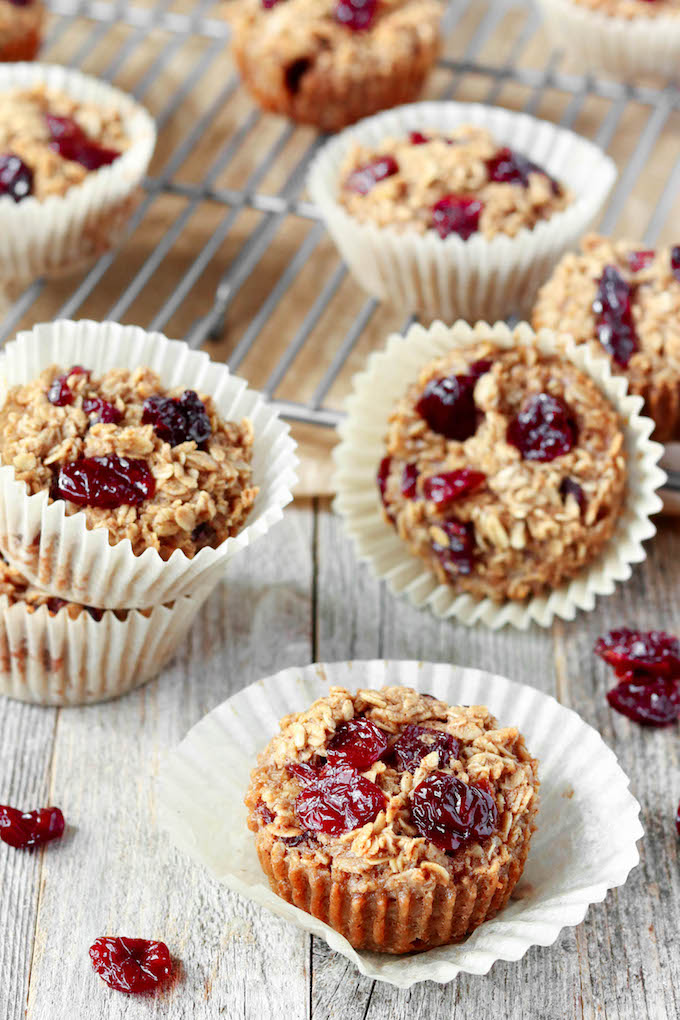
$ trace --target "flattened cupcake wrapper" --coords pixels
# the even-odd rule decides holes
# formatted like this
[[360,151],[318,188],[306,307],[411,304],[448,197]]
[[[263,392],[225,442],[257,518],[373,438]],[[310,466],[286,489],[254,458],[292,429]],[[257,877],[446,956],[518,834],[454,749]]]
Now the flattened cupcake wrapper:
[[230,558],[269,530],[281,517],[283,509],[292,499],[291,489],[296,479],[295,445],[286,426],[259,393],[248,388],[245,380],[231,375],[227,366],[212,361],[206,353],[193,351],[182,341],[169,340],[159,333],[148,333],[138,327],[84,320],[77,322],[62,320],[21,333],[0,354],[0,407],[10,387],[30,382],[52,363],[64,366],[83,364],[96,375],[115,367],[132,369],[143,365],[157,372],[166,387],[181,386],[211,395],[222,418],[229,420],[251,419],[253,430],[253,482],[260,490],[243,530],[216,548],[203,548],[191,559],[178,549],[165,562],[152,547],[136,557],[128,539],[111,546],[107,528],[87,529],[83,513],[66,516],[62,500],[49,503],[46,490],[29,496],[24,482],[17,482],[13,467],[0,464],[0,546],[7,560],[42,590],[76,603],[104,608],[145,608],[171,602],[183,595],[193,594],[220,579]]
[[183,642],[207,593],[195,598],[181,597],[168,606],[157,606],[147,615],[131,609],[121,621],[113,611],[104,611],[102,618],[96,621],[85,609],[75,618],[71,618],[66,607],[52,617],[44,605],[30,614],[22,601],[9,606],[6,597],[0,598],[0,695],[43,706],[75,706],[116,698],[148,682],[168,663]]
[[[370,294],[420,312],[429,319],[503,319],[512,314],[528,314],[537,287],[547,278],[559,259],[594,222],[616,178],[616,166],[598,147],[570,131],[527,115],[478,104],[424,102],[406,106],[366,119],[329,142],[317,156],[309,172],[307,188],[341,254],[358,281]],[[338,201],[340,168],[353,142],[375,146],[388,136],[402,137],[412,130],[445,132],[468,122],[488,129],[500,145],[509,145],[537,163],[574,193],[574,201],[564,210],[537,224],[531,231],[524,228],[514,237],[499,235],[490,240],[476,233],[466,241],[454,234],[442,240],[432,229],[424,235],[361,222],[349,214]]]
[[593,10],[569,0],[536,0],[546,22],[546,27],[554,45],[574,56],[582,66],[592,69],[600,74],[605,71],[629,81],[640,74],[675,78],[680,60],[680,17],[647,15],[642,11],[639,16],[632,18],[612,16]]
[[10,196],[0,197],[0,205],[3,227],[0,237],[0,267],[5,283],[25,284],[39,276],[68,272],[86,263],[112,246],[121,238],[125,224],[137,201],[140,186],[147,170],[156,141],[156,129],[153,119],[147,111],[123,92],[90,76],[55,65],[28,63],[0,65],[0,92],[43,84],[84,102],[95,103],[120,111],[131,145],[112,164],[88,173],[82,183],[73,187],[63,196],[52,195],[40,201],[31,195],[17,204]]
[[[639,859],[635,842],[644,834],[638,818],[640,807],[628,789],[628,779],[597,732],[572,711],[535,689],[486,672],[454,665],[376,660],[315,665],[287,669],[240,691],[198,723],[164,764],[160,777],[159,800],[161,822],[177,846],[207,868],[225,885],[310,933],[323,937],[330,947],[351,960],[363,974],[404,988],[425,980],[449,982],[461,972],[485,974],[498,959],[519,960],[532,945],[551,945],[564,927],[581,923],[590,904],[603,900],[608,889],[622,885]],[[505,908],[462,942],[400,957],[354,949],[337,930],[272,893],[257,857],[254,834],[247,829],[244,798],[257,755],[277,731],[280,717],[304,710],[336,684],[352,690],[404,685],[433,695],[450,704],[486,704],[503,725],[516,726],[525,737],[529,752],[539,759],[540,806],[528,860],[515,896]],[[492,910],[501,903],[500,898],[489,902]]]
[[[555,617],[572,620],[579,609],[592,610],[597,596],[613,593],[616,583],[630,578],[633,564],[645,560],[644,544],[657,530],[649,518],[663,507],[657,491],[666,481],[666,474],[658,466],[664,447],[648,439],[655,424],[640,414],[643,398],[627,394],[627,379],[612,374],[609,359],[544,329],[535,334],[525,322],[512,331],[504,324],[477,323],[473,328],[461,321],[450,327],[436,321],[428,330],[416,324],[404,336],[392,334],[384,350],[371,355],[366,371],[355,377],[354,390],[347,403],[347,417],[339,427],[341,441],[333,453],[337,468],[334,479],[337,496],[334,506],[355,544],[359,558],[369,563],[378,577],[386,580],[393,594],[405,594],[416,607],[428,607],[439,618],[455,618],[469,625],[482,622],[495,629],[509,624],[525,630],[533,621],[547,628]],[[503,348],[535,342],[543,353],[555,353],[559,340],[567,341],[566,356],[598,384],[622,417],[628,468],[626,500],[614,534],[597,558],[574,578],[546,594],[520,602],[497,603],[488,598],[476,599],[439,582],[436,576],[383,519],[376,480],[390,413],[424,366],[457,346],[465,346],[488,339]]]

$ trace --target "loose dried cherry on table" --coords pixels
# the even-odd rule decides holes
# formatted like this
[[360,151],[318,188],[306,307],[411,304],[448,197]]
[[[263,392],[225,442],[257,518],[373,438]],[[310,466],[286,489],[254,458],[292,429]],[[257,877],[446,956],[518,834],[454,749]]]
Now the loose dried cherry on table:
[[370,28],[377,12],[378,0],[337,0],[334,17],[336,21],[353,31],[362,31]]
[[153,992],[160,986],[168,981],[172,973],[172,961],[167,945],[163,942],[124,937],[103,937],[97,939],[89,949],[89,953],[94,970],[111,989],[131,994],[141,994]]
[[491,361],[484,359],[472,364],[467,374],[456,375],[430,380],[415,406],[415,410],[427,423],[431,429],[449,439],[463,441],[474,435],[477,429],[480,415],[474,401],[474,390],[477,380],[491,368]]
[[201,448],[211,434],[211,423],[204,404],[194,390],[185,390],[179,398],[174,398],[158,395],[148,398],[143,404],[142,424],[152,424],[157,437],[175,446],[187,441],[194,441]]
[[435,751],[439,754],[439,766],[447,766],[451,757],[458,758],[460,751],[460,744],[452,735],[444,731],[415,724],[408,724],[390,749],[389,761],[399,770],[414,773],[424,757]]
[[368,194],[377,183],[390,177],[397,173],[399,168],[396,160],[390,155],[378,156],[375,160],[357,168],[350,173],[345,180],[344,185],[347,190],[363,195]]
[[614,265],[607,265],[604,269],[598,283],[596,295],[591,308],[595,316],[597,338],[604,348],[609,352],[616,363],[625,368],[628,364],[632,355],[639,346],[632,313],[632,288]]
[[529,175],[536,172],[547,178],[550,182],[553,193],[557,195],[561,193],[561,186],[540,166],[521,154],[507,147],[502,147],[486,164],[490,182],[498,183],[514,183],[519,184],[525,188],[529,186]]
[[488,790],[479,785],[467,785],[455,776],[441,772],[434,772],[415,788],[412,797],[411,814],[413,822],[419,834],[429,839],[443,851],[452,852],[471,840],[481,840],[491,835],[498,826],[498,816],[495,800]]
[[0,155],[0,196],[8,195],[17,203],[33,193],[33,171],[21,158],[14,154],[9,153]]
[[423,485],[423,491],[425,498],[432,501],[439,507],[454,501],[480,488],[486,480],[486,475],[481,472],[464,468],[431,476],[425,479]]
[[93,171],[110,164],[120,156],[120,152],[103,146],[89,138],[81,126],[73,118],[58,116],[48,113],[45,116],[50,136],[49,147],[65,159],[80,163],[88,170]]
[[303,828],[332,835],[340,835],[373,821],[386,805],[386,799],[379,787],[363,776],[356,770],[347,766],[335,767],[328,763],[315,778],[304,786],[296,801],[296,810]]
[[483,209],[483,203],[477,199],[467,196],[452,194],[445,196],[432,206],[432,228],[436,230],[442,240],[455,233],[463,240],[467,240],[479,230],[479,219]]
[[675,723],[680,716],[680,690],[675,680],[653,679],[643,675],[642,680],[623,680],[607,693],[607,700],[614,709],[639,724],[660,727]]
[[388,735],[370,720],[358,717],[342,723],[337,727],[334,735],[327,748],[327,760],[333,766],[350,766],[363,773],[383,755],[388,745]]
[[97,415],[96,422],[108,424],[117,424],[123,419],[123,413],[114,405],[100,397],[85,397],[82,406],[85,414],[93,414]]
[[654,678],[680,678],[680,642],[678,638],[663,631],[654,631],[644,632],[625,627],[612,630],[597,640],[594,649],[597,655],[614,668],[617,676],[628,677],[633,671],[636,675],[643,673],[649,674]]
[[138,505],[155,495],[155,478],[145,461],[112,455],[104,457],[81,458],[61,465],[55,475],[51,494],[54,499],[66,499],[78,505],[110,509],[123,505]]
[[10,806],[0,805],[0,840],[17,849],[25,849],[40,845],[61,837],[64,831],[65,825],[63,814],[59,808],[50,807],[27,812],[23,812]]
[[460,575],[469,575],[473,569],[475,549],[476,544],[474,526],[472,522],[462,522],[454,519],[450,519],[438,525],[447,537],[449,545],[443,545],[436,541],[432,541],[432,548],[445,570],[453,576]]
[[47,398],[54,406],[64,406],[71,405],[74,399],[74,395],[68,384],[68,380],[70,376],[86,375],[89,377],[90,371],[78,365],[74,365],[66,372],[62,375],[55,378],[52,382],[47,392]]
[[519,450],[523,459],[547,462],[567,453],[571,450],[577,441],[578,431],[574,413],[566,402],[561,398],[552,394],[542,392],[531,397],[521,410],[509,424],[506,437],[508,442]]

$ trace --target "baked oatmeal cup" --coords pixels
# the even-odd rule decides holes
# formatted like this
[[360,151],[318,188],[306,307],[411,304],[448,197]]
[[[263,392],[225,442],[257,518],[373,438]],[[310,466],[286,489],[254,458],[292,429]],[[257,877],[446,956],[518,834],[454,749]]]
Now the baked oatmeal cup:
[[88,76],[58,66],[26,63],[0,66],[0,200],[5,228],[0,239],[0,262],[5,282],[24,283],[37,276],[72,271],[117,243],[139,196],[139,190],[155,144],[155,125],[147,112],[125,94]]
[[608,72],[629,81],[635,81],[637,77],[675,78],[680,57],[680,0],[537,0],[554,46],[566,51],[579,65],[599,73]]
[[612,370],[627,377],[630,392],[642,396],[645,402],[645,411],[655,422],[654,438],[664,442],[680,439],[680,245],[651,250],[631,241],[614,241],[594,234],[583,239],[580,253],[566,255],[556,268],[551,278],[540,290],[532,314],[532,324],[536,330],[545,327],[569,333],[577,343],[589,343],[610,357]]
[[469,623],[481,619],[494,627],[509,623],[525,628],[532,619],[546,626],[556,614],[571,620],[577,608],[593,608],[595,595],[612,592],[615,581],[630,577],[631,565],[644,557],[641,541],[656,532],[648,517],[662,506],[655,492],[666,477],[656,466],[664,448],[647,440],[653,423],[639,416],[640,398],[626,396],[625,380],[613,378],[604,357],[544,329],[537,336],[523,323],[513,331],[501,324],[446,327],[436,322],[429,331],[414,326],[404,338],[395,336],[356,381],[336,453],[336,505],[361,553],[396,591],[406,591],[417,605],[429,604],[439,616],[454,615]]
[[246,798],[249,828],[254,832],[259,861],[275,893],[333,927],[357,949],[394,953],[421,951],[459,941],[504,908],[526,864],[538,803],[537,762],[531,757],[517,728],[501,726],[484,706],[454,707],[404,686],[351,692],[332,686],[328,695],[315,702],[307,711],[281,719],[280,731],[260,754]]
[[34,704],[57,706],[81,705],[115,698],[149,681],[170,661],[185,638],[202,603],[202,598],[182,597],[171,604],[144,610],[104,610],[65,601],[36,588],[26,577],[0,557],[0,694]]
[[34,59],[41,46],[46,9],[41,0],[0,0],[0,61],[5,62],[30,61]]
[[51,595],[100,608],[146,608],[201,589],[221,576],[228,558],[276,520],[288,499],[294,459],[287,430],[257,395],[223,366],[175,341],[131,327],[85,322],[38,326],[9,345],[2,359],[0,462],[0,546],[11,564]]
[[233,27],[233,54],[245,84],[261,107],[329,132],[336,131],[368,115],[416,99],[439,53],[442,6],[439,0],[279,0],[240,0],[229,14]]
[[597,214],[617,174],[613,163],[592,144],[566,130],[528,116],[481,105],[443,102],[414,104],[370,118],[326,144],[309,170],[308,188],[332,236],[359,283],[372,294],[421,313],[425,318],[500,318],[529,309],[531,297],[559,259]]

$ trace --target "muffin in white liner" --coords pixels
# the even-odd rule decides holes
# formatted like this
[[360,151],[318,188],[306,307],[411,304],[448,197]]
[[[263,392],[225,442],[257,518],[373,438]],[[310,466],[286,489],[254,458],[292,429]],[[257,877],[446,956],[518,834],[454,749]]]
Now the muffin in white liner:
[[[617,175],[615,165],[598,147],[570,131],[526,115],[495,107],[451,102],[425,102],[402,107],[371,117],[348,129],[326,144],[312,164],[307,181],[309,193],[342,255],[358,282],[371,294],[432,318],[452,321],[457,318],[494,320],[528,312],[533,294],[562,256],[597,217]],[[523,228],[513,237],[501,234],[489,239],[477,233],[465,241],[453,234],[443,239],[432,229],[423,234],[360,222],[338,202],[341,166],[354,142],[371,147],[388,137],[403,137],[411,131],[446,131],[468,122],[487,129],[500,146],[507,145],[535,162],[573,193],[573,202],[530,230]]]
[[[324,938],[330,947],[351,960],[364,975],[404,988],[425,980],[449,982],[461,972],[485,974],[497,960],[519,960],[532,945],[551,945],[564,927],[581,923],[590,904],[604,899],[608,889],[622,885],[639,858],[635,842],[644,834],[638,818],[640,808],[612,751],[578,715],[537,690],[493,674],[453,665],[375,660],[293,667],[249,686],[223,703],[194,727],[162,768],[159,791],[161,822],[177,846],[206,867],[224,884],[306,931]],[[514,901],[492,920],[486,921],[463,943],[399,957],[354,950],[344,938],[321,921],[282,900],[271,891],[256,855],[254,835],[247,829],[244,798],[258,753],[277,731],[280,717],[306,709],[317,698],[327,694],[330,685],[355,689],[405,686],[429,693],[449,704],[485,704],[502,724],[517,726],[539,763],[540,807],[528,861]]]
[[0,209],[3,227],[0,237],[0,265],[5,283],[24,284],[41,275],[53,275],[70,271],[88,262],[117,243],[123,235],[125,225],[138,200],[140,186],[147,170],[156,141],[155,123],[147,111],[122,91],[94,78],[61,66],[35,63],[0,64],[0,92],[40,85],[65,93],[73,99],[119,111],[131,145],[112,163],[88,173],[84,180],[67,191],[63,196],[53,195],[41,200],[29,195],[18,203],[9,195],[0,196]]
[[0,357],[0,407],[11,387],[32,381],[49,365],[83,365],[97,374],[112,368],[148,367],[159,375],[164,386],[193,389],[211,396],[221,417],[226,420],[250,419],[253,429],[252,484],[260,488],[244,528],[215,548],[203,547],[191,558],[177,548],[165,562],[153,547],[135,556],[128,538],[111,545],[106,527],[87,529],[83,513],[66,516],[63,499],[49,503],[46,489],[29,496],[25,483],[17,481],[13,467],[0,464],[0,546],[8,561],[41,589],[66,600],[100,608],[146,608],[168,603],[219,581],[231,556],[265,533],[282,515],[283,508],[291,501],[297,460],[289,429],[258,393],[247,388],[246,381],[231,375],[227,366],[212,361],[205,352],[192,351],[186,344],[137,327],[87,321],[62,321],[36,326],[7,345]]
[[204,600],[205,594],[194,597],[181,597],[174,602],[147,610],[100,610],[101,618],[95,618],[83,607],[74,618],[72,605],[67,605],[52,614],[44,604],[33,612],[27,611],[25,602],[9,603],[7,596],[0,597],[0,695],[39,705],[64,707],[92,703],[116,698],[148,682],[168,663],[183,642]]
[[569,0],[536,0],[545,20],[547,30],[553,44],[573,56],[580,66],[590,69],[596,73],[607,72],[631,82],[639,76],[670,78],[677,76],[680,59],[680,16],[653,13],[654,3],[639,2],[640,13],[634,17],[611,15]]
[[[626,379],[612,375],[609,360],[545,329],[536,334],[524,322],[511,331],[506,325],[479,323],[473,328],[460,321],[450,328],[436,321],[428,330],[416,324],[403,336],[392,334],[383,351],[372,354],[366,370],[355,378],[354,390],[347,403],[347,418],[339,425],[340,443],[335,450],[335,509],[340,514],[362,560],[369,562],[378,577],[386,579],[392,592],[406,594],[416,607],[428,606],[438,617],[454,617],[469,625],[481,621],[494,629],[509,624],[525,630],[532,621],[547,627],[555,617],[573,619],[578,609],[592,609],[597,595],[610,594],[617,583],[631,576],[631,565],[646,558],[642,542],[655,534],[656,529],[649,517],[663,507],[657,492],[667,478],[658,465],[664,447],[648,438],[654,428],[652,420],[641,416],[642,398],[628,395]],[[628,475],[625,503],[613,536],[598,557],[574,578],[546,594],[521,601],[498,603],[488,598],[476,599],[439,582],[436,576],[383,519],[375,475],[383,454],[389,415],[423,366],[457,346],[467,346],[487,339],[502,348],[535,342],[542,353],[560,352],[595,381],[623,419]],[[560,348],[560,340],[567,343],[566,349]]]

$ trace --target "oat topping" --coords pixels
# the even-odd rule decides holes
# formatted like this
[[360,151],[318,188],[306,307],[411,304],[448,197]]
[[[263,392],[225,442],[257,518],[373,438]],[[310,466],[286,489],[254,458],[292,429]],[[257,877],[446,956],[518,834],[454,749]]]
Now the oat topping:
[[135,555],[154,547],[165,560],[178,548],[190,558],[204,546],[215,547],[242,529],[258,490],[252,486],[252,427],[246,419],[239,423],[221,420],[211,398],[179,388],[165,391],[158,376],[148,368],[110,370],[97,378],[80,365],[67,370],[52,365],[30,384],[12,388],[0,413],[0,457],[3,463],[13,465],[17,480],[25,482],[30,495],[48,489],[51,499],[63,497],[67,514],[84,513],[89,528],[107,527],[112,545],[128,537]]
[[462,125],[445,135],[434,131],[414,131],[406,138],[386,138],[373,149],[355,143],[348,154],[341,170],[339,199],[351,215],[364,222],[422,233],[433,229],[443,238],[453,233],[465,240],[478,231],[488,239],[498,234],[514,236],[523,228],[529,229],[566,207],[571,199],[569,192],[538,166],[519,153],[499,145],[488,131],[475,125]]
[[89,172],[112,161],[130,146],[120,113],[97,104],[78,102],[62,92],[37,85],[31,88],[11,90],[0,95],[0,155],[18,157],[31,173],[31,194],[40,200],[52,195],[64,195],[70,188],[83,182]]
[[[626,464],[623,435],[618,415],[593,381],[565,358],[543,355],[531,344],[504,351],[484,342],[460,349],[425,367],[391,414],[386,441],[386,455],[378,470],[378,486],[387,520],[415,554],[424,558],[440,581],[478,597],[520,600],[556,586],[592,561],[612,535],[623,504],[626,486]],[[447,383],[436,413],[432,395],[443,381]],[[451,418],[463,430],[446,427]]]
[[[276,855],[294,852],[316,869],[330,869],[333,878],[343,875],[354,888],[369,891],[374,883],[383,883],[386,890],[397,890],[409,883],[424,883],[426,888],[482,873],[491,866],[505,865],[526,842],[537,804],[537,768],[516,728],[502,727],[483,706],[454,707],[408,688],[396,687],[358,691],[355,695],[336,686],[304,712],[282,718],[279,732],[260,755],[246,796],[251,830],[255,832],[259,848]],[[389,748],[362,773],[343,767],[377,791],[372,820],[345,832],[307,831],[300,819],[299,804],[306,805],[309,786],[304,769],[317,772],[325,763],[334,737],[351,721],[370,723],[382,731]],[[440,812],[444,800],[427,802],[428,786],[455,787],[465,800],[485,801],[493,827],[487,833],[479,816],[474,819],[482,838],[451,829],[450,820]],[[410,729],[426,735],[418,762],[407,770],[393,749]],[[419,830],[429,806],[442,829],[426,837]]]
[[[657,423],[655,438],[663,440],[680,437],[680,250],[677,246],[649,250],[631,241],[614,241],[591,234],[582,241],[582,253],[565,255],[551,278],[540,290],[532,314],[533,328],[547,327],[570,333],[578,343],[590,342],[599,351],[606,350],[612,357],[612,370],[627,375],[631,392],[642,395],[647,402],[647,411]],[[605,315],[607,298],[615,313]]]
[[680,16],[680,0],[571,0],[573,2],[605,15],[630,19],[649,17]]

